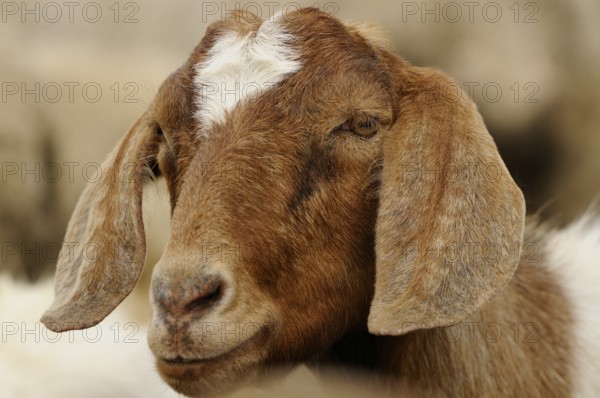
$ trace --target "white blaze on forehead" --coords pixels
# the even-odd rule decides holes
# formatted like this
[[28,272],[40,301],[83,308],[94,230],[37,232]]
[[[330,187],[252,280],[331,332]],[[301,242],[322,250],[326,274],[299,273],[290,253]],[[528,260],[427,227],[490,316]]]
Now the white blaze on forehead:
[[228,112],[232,110],[237,104],[254,99],[282,80],[287,76],[299,70],[301,66],[296,51],[289,45],[293,37],[285,32],[276,18],[262,23],[258,31],[243,35],[239,32],[228,32],[219,37],[207,54],[207,58],[196,66],[196,74],[194,81],[198,93],[196,117],[203,129],[206,130],[216,123],[223,122]]

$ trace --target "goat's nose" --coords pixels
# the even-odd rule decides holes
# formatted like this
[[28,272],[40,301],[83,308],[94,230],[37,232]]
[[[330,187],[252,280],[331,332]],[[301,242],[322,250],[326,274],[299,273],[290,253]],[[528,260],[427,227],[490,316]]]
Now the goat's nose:
[[207,275],[197,279],[171,278],[167,281],[161,278],[155,278],[158,280],[153,281],[153,294],[156,301],[161,307],[173,316],[180,317],[190,314],[197,314],[209,309],[217,304],[223,296],[224,284],[221,278],[216,275]]

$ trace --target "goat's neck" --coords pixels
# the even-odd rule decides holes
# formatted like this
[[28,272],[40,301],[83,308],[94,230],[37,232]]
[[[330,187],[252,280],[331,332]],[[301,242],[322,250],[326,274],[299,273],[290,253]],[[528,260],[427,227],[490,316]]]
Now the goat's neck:
[[569,396],[572,382],[568,364],[571,363],[572,349],[570,344],[573,324],[568,302],[555,278],[539,264],[527,264],[521,263],[510,284],[480,311],[458,325],[427,330],[420,330],[396,337],[370,335],[365,329],[349,333],[332,347],[325,364],[343,365],[366,371],[389,385],[393,381],[430,394],[444,396],[523,396],[548,396],[547,391],[553,391],[556,397]]

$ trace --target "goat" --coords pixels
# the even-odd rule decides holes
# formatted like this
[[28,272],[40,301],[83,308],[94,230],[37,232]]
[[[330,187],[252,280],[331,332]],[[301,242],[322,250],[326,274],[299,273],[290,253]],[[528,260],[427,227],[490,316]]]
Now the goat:
[[[226,392],[260,379],[274,370],[305,362],[314,367],[339,366],[366,370],[391,390],[401,385],[429,396],[526,396],[534,397],[584,395],[600,391],[596,375],[599,359],[597,317],[588,307],[597,305],[600,294],[585,279],[598,278],[599,270],[584,256],[575,275],[550,254],[552,241],[530,225],[525,236],[525,199],[508,172],[474,104],[453,80],[436,70],[413,66],[389,51],[379,36],[359,25],[345,24],[311,7],[264,21],[244,12],[212,24],[185,64],[165,80],[153,102],[105,161],[101,178],[85,188],[71,218],[57,267],[55,300],[41,319],[53,331],[87,328],[98,323],[128,295],[139,277],[144,260],[145,242],[141,207],[143,186],[155,176],[164,176],[170,195],[172,233],[151,280],[152,320],[148,340],[162,378],[177,391],[188,396],[205,396]],[[589,248],[599,252],[597,239]]]

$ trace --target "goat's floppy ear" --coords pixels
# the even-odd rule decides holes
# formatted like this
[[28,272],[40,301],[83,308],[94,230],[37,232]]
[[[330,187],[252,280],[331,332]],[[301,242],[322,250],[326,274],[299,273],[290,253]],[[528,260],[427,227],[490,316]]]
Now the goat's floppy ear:
[[495,145],[474,105],[455,83],[439,72],[430,69],[411,67],[404,64],[402,70],[397,72],[398,118],[392,127],[384,133],[380,202],[376,226],[376,285],[368,322],[369,331],[374,334],[399,335],[413,330],[449,325],[462,321],[486,303],[508,283],[517,267],[524,225],[525,209],[523,197],[500,158]]
[[145,258],[145,238],[142,217],[142,202],[143,180],[148,177],[147,158],[152,156],[151,134],[142,116],[132,127],[102,165],[100,176],[97,181],[89,182],[80,197],[69,224],[58,261],[55,279],[55,300],[40,320],[50,329],[57,332],[93,326],[106,317],[132,290],[140,276]]

